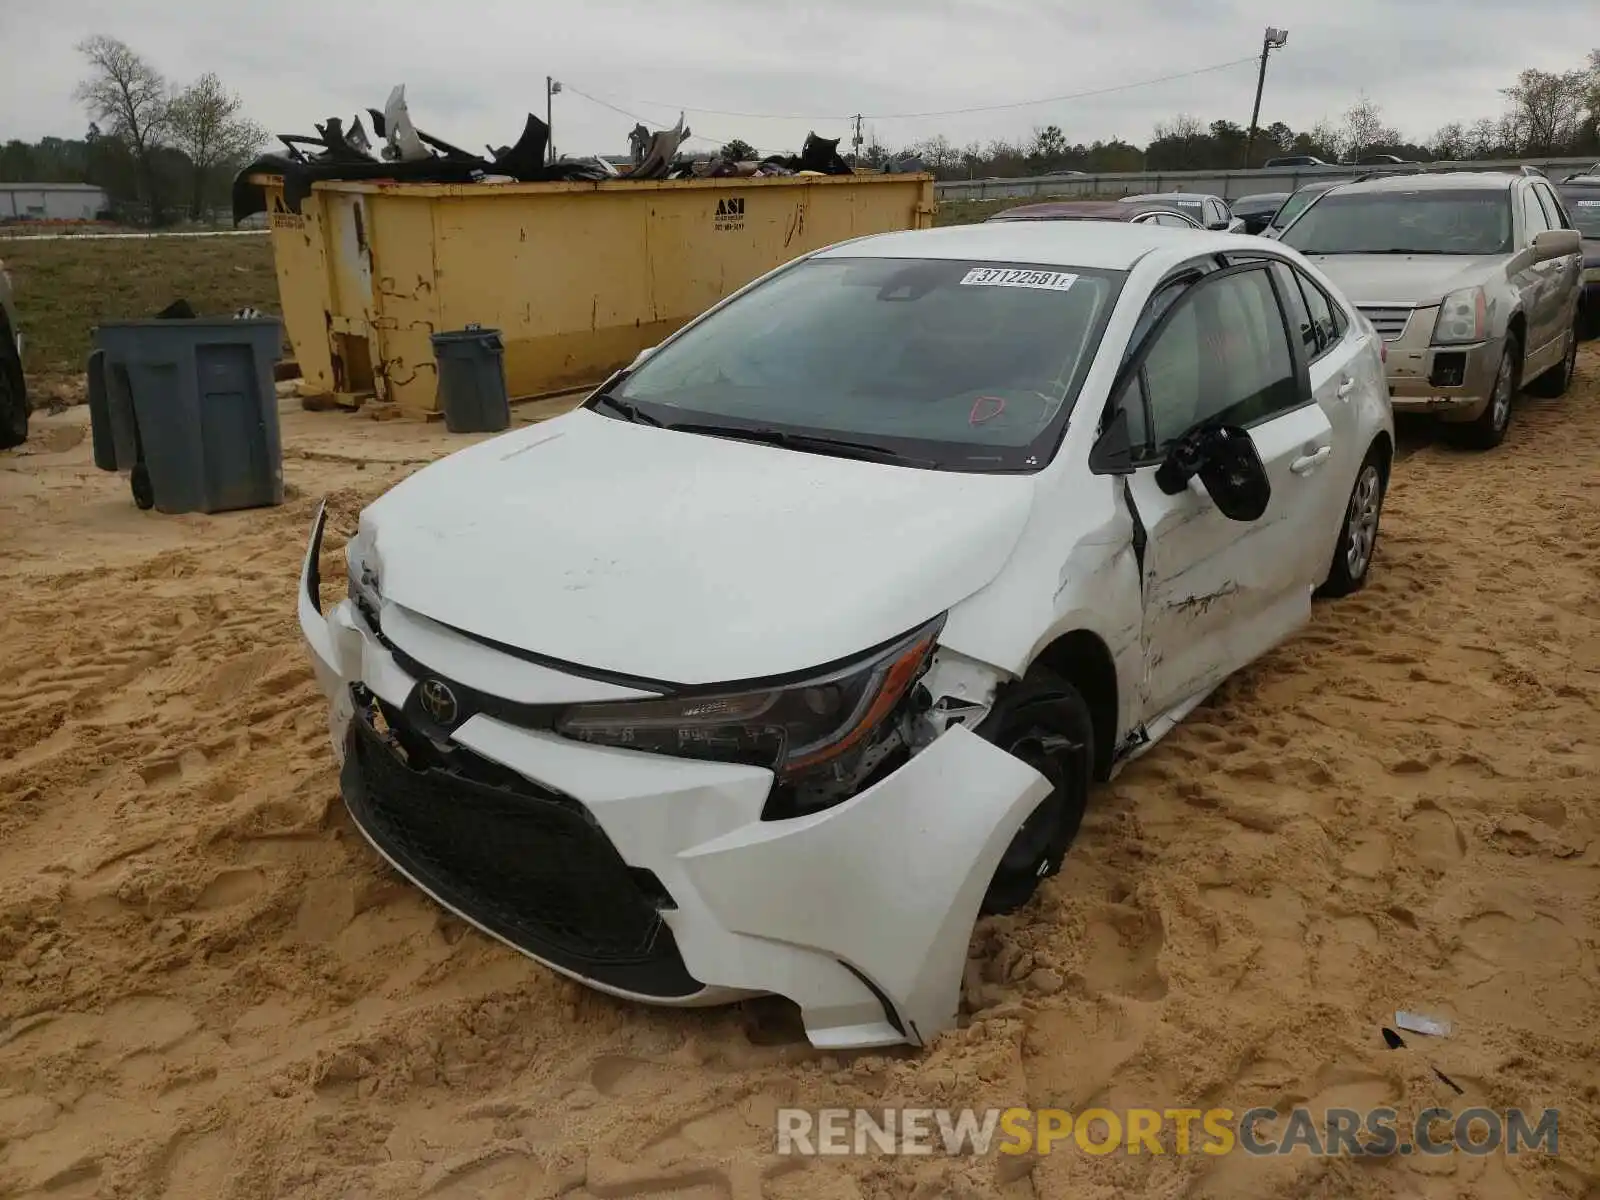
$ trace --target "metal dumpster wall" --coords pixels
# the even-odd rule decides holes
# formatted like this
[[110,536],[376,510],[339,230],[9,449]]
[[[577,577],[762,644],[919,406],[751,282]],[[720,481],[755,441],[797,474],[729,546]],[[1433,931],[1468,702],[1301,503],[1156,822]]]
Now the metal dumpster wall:
[[307,384],[325,391],[356,390],[363,377],[358,357],[370,355],[369,386],[411,414],[437,411],[436,372],[429,336],[475,322],[502,331],[508,391],[517,398],[596,382],[737,288],[802,253],[858,235],[931,226],[935,196],[929,176],[856,176],[584,184],[481,185],[317,184],[305,205],[304,228],[272,225],[283,311]]

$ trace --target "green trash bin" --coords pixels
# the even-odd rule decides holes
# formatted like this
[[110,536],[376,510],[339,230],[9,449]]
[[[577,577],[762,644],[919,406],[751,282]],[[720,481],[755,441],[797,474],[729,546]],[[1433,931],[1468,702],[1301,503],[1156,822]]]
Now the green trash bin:
[[503,366],[503,342],[499,331],[469,324],[464,330],[432,334],[431,340],[437,366],[440,407],[444,414],[447,428],[451,433],[489,433],[505,431],[510,425],[509,401]]
[[111,436],[98,439],[96,464],[114,460],[117,469],[129,470],[136,504],[166,513],[219,512],[284,503],[281,439],[273,367],[280,354],[282,333],[278,319],[154,319],[104,323],[96,332],[106,386],[102,407]]

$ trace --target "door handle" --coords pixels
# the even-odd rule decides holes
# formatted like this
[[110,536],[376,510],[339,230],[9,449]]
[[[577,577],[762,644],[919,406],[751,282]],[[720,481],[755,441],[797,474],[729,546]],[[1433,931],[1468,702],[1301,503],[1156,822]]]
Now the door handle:
[[1321,446],[1313,453],[1293,460],[1290,466],[1291,471],[1298,475],[1306,475],[1312,472],[1331,455],[1332,446]]
[[1354,377],[1345,377],[1336,390],[1336,397],[1340,399],[1346,399],[1354,389],[1357,381]]

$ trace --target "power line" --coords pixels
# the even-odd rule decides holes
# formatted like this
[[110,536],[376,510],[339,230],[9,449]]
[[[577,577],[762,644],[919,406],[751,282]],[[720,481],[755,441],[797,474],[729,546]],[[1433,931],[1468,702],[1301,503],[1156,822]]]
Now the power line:
[[885,114],[869,114],[867,119],[882,120],[901,120],[951,116],[1011,109],[1064,102],[1095,97],[1188,78],[1232,68],[1245,64],[1252,64],[1257,60],[1252,56],[1179,73],[1123,84],[1034,100],[919,113]]
[[[1059,103],[1117,93],[1193,77],[1255,63],[1256,59],[1252,56],[1163,76],[1077,92],[1028,100],[924,112],[880,114],[860,114],[864,120],[904,120],[963,115]],[[684,112],[749,119],[806,121],[838,121],[855,120],[854,115],[771,113],[711,109],[675,103],[639,99],[628,102],[637,105],[677,109]],[[637,120],[641,119],[606,101],[580,92],[586,98]]]
[[[653,123],[649,120],[609,102],[587,93],[569,83],[564,83],[564,90],[570,92],[647,127]],[[733,139],[722,139],[707,135],[697,134],[692,132],[684,140],[700,140],[719,145],[725,144]],[[683,111],[700,111],[698,110],[679,110]]]

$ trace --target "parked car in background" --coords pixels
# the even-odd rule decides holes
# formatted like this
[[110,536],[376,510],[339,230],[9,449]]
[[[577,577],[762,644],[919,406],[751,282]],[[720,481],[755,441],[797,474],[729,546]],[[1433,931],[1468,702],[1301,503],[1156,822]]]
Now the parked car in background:
[[1408,160],[1393,154],[1373,154],[1360,157],[1355,160],[1355,165],[1411,165],[1414,160]]
[[1130,204],[1113,201],[1099,201],[1087,200],[1036,203],[1002,211],[990,217],[989,221],[1084,220],[1117,221],[1197,230],[1202,228],[1195,219],[1173,207],[1156,202],[1145,204]]
[[1082,822],[1091,787],[1154,744],[1226,678],[1305,626],[1315,588],[1336,596],[1359,589],[1371,571],[1395,440],[1376,333],[1317,267],[1275,242],[1123,222],[1020,221],[867,236],[808,254],[741,289],[614,376],[574,412],[466,448],[411,475],[365,509],[347,546],[348,596],[324,613],[318,580],[327,510],[318,511],[301,569],[297,616],[330,717],[344,800],[359,830],[396,868],[464,919],[562,974],[625,999],[693,1007],[774,992],[795,1002],[812,1044],[838,1050],[927,1041],[955,1025],[970,937],[979,913],[1017,910],[1060,865]]
[[1128,204],[1142,204],[1157,203],[1174,207],[1194,218],[1203,228],[1217,232],[1243,232],[1243,222],[1235,220],[1230,213],[1226,202],[1212,194],[1171,192],[1146,194],[1123,197],[1118,202]]
[[1563,395],[1575,373],[1582,269],[1581,243],[1549,181],[1538,175],[1464,171],[1396,176],[1339,184],[1314,200],[1283,232],[1280,240],[1316,262],[1372,322],[1387,343],[1388,378],[1395,409],[1439,415],[1471,446],[1488,449],[1501,443],[1523,383],[1539,396]]
[[1317,198],[1348,180],[1323,180],[1303,186],[1290,195],[1270,220],[1261,235],[1270,238],[1275,238]]
[[1600,175],[1574,176],[1555,187],[1572,225],[1582,237],[1583,267],[1583,301],[1584,337],[1600,337]]
[[1231,215],[1243,222],[1243,232],[1251,234],[1261,234],[1291,194],[1284,192],[1271,192],[1251,195],[1232,201],[1230,205]]
[[8,448],[25,443],[28,434],[29,414],[26,380],[22,366],[23,335],[16,308],[11,277],[0,262],[0,448]]
[[1317,157],[1309,155],[1292,155],[1276,157],[1269,159],[1263,164],[1263,168],[1295,167],[1306,166],[1325,166],[1329,164]]

